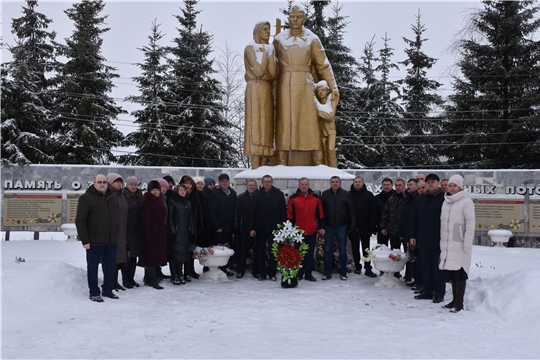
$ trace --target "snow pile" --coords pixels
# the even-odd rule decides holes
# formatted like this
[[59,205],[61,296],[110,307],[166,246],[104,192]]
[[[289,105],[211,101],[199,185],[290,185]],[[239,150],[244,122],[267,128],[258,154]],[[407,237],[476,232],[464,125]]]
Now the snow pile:
[[538,323],[540,320],[540,313],[538,310],[538,300],[540,297],[540,270],[535,271],[520,271],[509,274],[505,274],[486,279],[481,277],[469,280],[467,286],[467,290],[465,294],[465,303],[468,310],[495,314],[506,320],[518,320],[527,319],[530,321]]

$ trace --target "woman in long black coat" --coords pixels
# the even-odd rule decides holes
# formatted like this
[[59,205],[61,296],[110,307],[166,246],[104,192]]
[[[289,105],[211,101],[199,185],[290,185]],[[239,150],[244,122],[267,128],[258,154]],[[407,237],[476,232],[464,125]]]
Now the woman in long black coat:
[[209,226],[209,215],[208,213],[209,207],[205,206],[207,202],[202,192],[197,189],[194,179],[186,175],[181,178],[180,183],[186,185],[187,197],[191,204],[193,217],[193,223],[195,227],[194,235],[191,239],[192,248],[190,252],[190,258],[186,266],[186,281],[191,281],[191,277],[195,278],[199,278],[199,275],[195,272],[194,267],[193,250],[195,246],[206,247],[210,245],[206,238],[208,232],[205,228]]
[[[190,252],[191,238],[194,232],[192,213],[192,207],[190,202],[187,197],[187,190],[185,185],[179,184],[177,187],[177,192],[172,192],[168,200],[168,223],[170,234],[168,248],[168,257],[171,275],[171,282],[176,285],[185,284],[188,276],[187,272],[188,264],[193,258],[192,252]],[[185,266],[186,271],[182,271],[183,266]]]
[[128,212],[126,236],[128,255],[128,261],[127,278],[123,278],[123,286],[127,288],[139,287],[139,285],[134,279],[137,266],[137,257],[142,257],[142,240],[141,217],[141,208],[143,201],[143,192],[138,188],[139,184],[137,177],[133,176],[129,176],[126,181],[127,185],[123,192],[128,204]]
[[167,211],[165,201],[160,195],[160,185],[157,181],[153,180],[148,183],[148,192],[144,194],[144,201],[141,207],[141,216],[143,239],[143,261],[148,270],[148,278],[146,284],[157,289],[164,289],[158,284],[157,271],[157,267],[167,265],[167,233],[166,229]]

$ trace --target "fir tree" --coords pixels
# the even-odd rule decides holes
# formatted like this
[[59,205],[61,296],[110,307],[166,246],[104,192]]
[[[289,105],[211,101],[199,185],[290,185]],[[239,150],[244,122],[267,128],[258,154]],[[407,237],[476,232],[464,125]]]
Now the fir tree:
[[2,165],[18,164],[23,165],[33,163],[54,163],[54,145],[49,135],[50,123],[50,111],[51,95],[49,91],[51,85],[46,76],[47,72],[51,71],[54,58],[54,48],[50,41],[54,40],[56,33],[47,31],[52,20],[48,19],[44,14],[37,12],[37,1],[26,0],[26,7],[22,7],[23,16],[12,21],[12,33],[16,35],[15,45],[7,47],[12,55],[12,61],[2,64],[1,120],[2,154]]
[[[380,93],[377,86],[378,80],[376,77],[375,64],[378,60],[375,54],[374,45],[374,36],[364,47],[358,68],[358,72],[362,85],[358,90],[357,106],[358,130],[351,134],[350,149],[347,149],[355,158],[351,161],[368,167],[377,165],[378,149],[370,144],[373,138],[368,136],[378,131],[378,125],[375,116],[377,115],[378,105],[380,102]],[[346,139],[344,135],[339,139]],[[345,168],[349,167],[345,162]],[[352,143],[354,140],[356,144]]]
[[529,1],[483,1],[483,8],[472,14],[470,26],[475,35],[458,41],[460,58],[457,64],[461,73],[461,77],[456,77],[453,84],[454,92],[450,97],[451,105],[446,108],[449,122],[445,132],[455,135],[451,140],[451,144],[445,151],[451,165],[470,168],[538,168],[540,164],[540,80],[540,41],[535,41],[533,35],[540,27],[540,19],[534,16],[540,8]]
[[56,117],[54,121],[54,128],[60,148],[57,154],[56,161],[60,163],[71,164],[108,164],[116,159],[110,150],[120,145],[123,136],[114,126],[112,122],[117,116],[125,111],[115,104],[115,100],[108,95],[114,86],[112,79],[119,77],[115,72],[116,69],[105,64],[106,60],[102,55],[101,49],[103,41],[101,35],[111,29],[102,27],[107,16],[98,15],[103,11],[105,5],[102,0],[77,2],[69,9],[65,10],[66,15],[74,22],[75,29],[71,37],[65,39],[66,45],[57,44],[61,55],[67,58],[67,63],[59,65],[59,73],[55,80],[58,87],[55,107]]
[[340,15],[343,5],[335,5],[332,9],[333,14],[327,21],[328,31],[326,53],[328,59],[332,67],[336,81],[340,94],[340,99],[336,113],[336,128],[337,132],[336,147],[338,154],[338,166],[346,168],[357,168],[362,167],[359,157],[359,136],[363,130],[356,112],[357,82],[355,69],[359,66],[355,58],[351,55],[352,51],[350,48],[344,45],[344,40],[345,30],[348,24],[347,17]]
[[170,159],[168,164],[178,166],[220,167],[232,165],[233,157],[232,139],[224,130],[232,126],[222,115],[223,107],[219,104],[224,94],[218,81],[214,77],[213,60],[210,59],[212,37],[208,32],[197,29],[196,18],[200,11],[195,10],[196,1],[184,0],[184,7],[181,15],[175,15],[180,24],[178,36],[173,39],[174,46],[167,48],[172,56],[169,60],[170,72],[167,83],[168,92],[167,105],[167,111],[172,120],[171,125],[175,125],[175,132],[169,134],[170,146],[164,149],[164,154]]
[[441,132],[436,126],[440,121],[430,116],[430,112],[437,106],[442,105],[443,101],[440,95],[434,93],[442,84],[427,77],[427,71],[436,63],[437,59],[427,56],[422,49],[424,42],[428,40],[422,37],[427,28],[421,23],[421,16],[419,11],[415,23],[411,27],[415,36],[412,40],[402,37],[408,47],[404,50],[408,58],[400,63],[407,67],[407,77],[397,82],[402,85],[401,98],[404,104],[406,121],[404,125],[408,133],[404,140],[405,145],[413,145],[406,148],[405,163],[410,166],[420,167],[437,163],[439,148],[435,148],[429,145],[428,135]]
[[[365,128],[362,137],[364,149],[362,153],[362,163],[369,167],[400,167],[404,165],[404,150],[401,138],[404,133],[402,122],[402,110],[396,99],[399,94],[399,87],[395,82],[390,80],[390,73],[392,69],[398,69],[397,65],[392,62],[393,50],[389,44],[389,39],[385,34],[383,46],[378,52],[378,57],[374,57],[373,46],[373,40],[366,45],[359,70],[365,85],[359,92],[359,100],[360,120]],[[374,61],[379,61],[378,65],[374,69]],[[375,77],[380,73],[380,78]]]
[[166,153],[169,148],[174,147],[174,143],[170,143],[169,136],[176,132],[176,128],[172,126],[173,120],[165,110],[166,106],[167,90],[165,85],[168,67],[165,57],[167,52],[166,48],[158,44],[164,36],[159,29],[160,25],[154,20],[151,27],[151,32],[148,45],[140,49],[144,55],[144,62],[136,65],[141,69],[141,75],[133,78],[137,85],[141,95],[129,97],[125,100],[139,104],[142,108],[131,113],[135,118],[135,122],[138,126],[138,130],[127,135],[124,142],[124,146],[136,146],[135,155],[125,155],[120,157],[119,162],[126,164],[146,166],[164,166],[169,164],[170,159],[161,155]]

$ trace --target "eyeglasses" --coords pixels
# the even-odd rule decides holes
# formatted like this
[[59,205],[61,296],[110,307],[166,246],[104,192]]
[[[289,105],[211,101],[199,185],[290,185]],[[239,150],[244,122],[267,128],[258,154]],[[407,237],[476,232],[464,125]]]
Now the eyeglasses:
[[95,181],[95,183],[100,184],[107,184],[107,181]]

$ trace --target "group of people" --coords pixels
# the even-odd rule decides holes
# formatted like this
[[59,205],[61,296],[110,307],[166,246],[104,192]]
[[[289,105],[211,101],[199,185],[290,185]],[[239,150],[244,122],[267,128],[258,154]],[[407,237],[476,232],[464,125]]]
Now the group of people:
[[[443,306],[455,313],[463,310],[464,293],[471,262],[471,256],[475,227],[475,218],[474,205],[467,190],[464,186],[464,178],[457,174],[448,179],[441,180],[436,174],[418,174],[416,178],[408,180],[397,179],[394,185],[391,179],[385,178],[382,182],[382,190],[375,198],[377,213],[377,243],[389,245],[394,249],[400,249],[402,245],[404,250],[409,252],[410,258],[405,271],[405,281],[415,292],[415,300],[431,300],[436,304],[444,301],[446,282],[452,282],[453,301]],[[396,278],[401,275],[396,273]]]
[[[370,247],[370,236],[377,235],[377,243],[408,251],[411,255],[405,271],[405,281],[416,293],[415,299],[429,299],[436,303],[444,301],[446,281],[452,283],[453,301],[444,306],[458,312],[462,310],[466,281],[470,266],[475,225],[474,206],[461,176],[455,175],[440,182],[436,173],[407,180],[383,178],[380,194],[374,195],[367,188],[362,177],[356,177],[348,192],[341,187],[341,179],[335,176],[330,179],[330,187],[319,195],[310,188],[309,178],[300,178],[296,192],[286,200],[284,193],[273,185],[273,177],[265,174],[259,187],[255,179],[247,180],[245,192],[239,195],[230,186],[228,174],[220,174],[217,185],[213,178],[183,176],[177,185],[171,176],[150,181],[145,195],[139,188],[139,180],[132,175],[125,180],[118,174],[96,175],[93,184],[79,200],[76,222],[79,238],[87,251],[88,279],[91,300],[101,302],[104,297],[119,298],[113,291],[137,287],[134,276],[137,265],[145,267],[145,285],[163,289],[159,282],[167,277],[160,268],[169,264],[171,283],[181,286],[200,276],[194,271],[193,252],[195,248],[229,243],[235,248],[236,278],[244,278],[249,250],[253,249],[252,274],[261,281],[268,279],[276,281],[277,261],[268,255],[277,225],[289,220],[304,231],[304,240],[309,246],[298,278],[313,282],[314,254],[318,235],[325,238],[323,281],[332,279],[334,247],[337,243],[339,279],[347,281],[347,239],[350,239],[356,275],[362,273],[361,253]],[[98,286],[98,263],[103,263],[104,279],[101,293]],[[369,262],[364,262],[364,275],[376,278]],[[223,270],[228,276],[235,275],[226,266]],[[118,270],[122,275],[122,286],[118,281]]]

